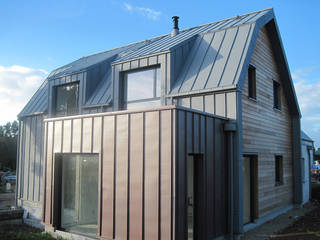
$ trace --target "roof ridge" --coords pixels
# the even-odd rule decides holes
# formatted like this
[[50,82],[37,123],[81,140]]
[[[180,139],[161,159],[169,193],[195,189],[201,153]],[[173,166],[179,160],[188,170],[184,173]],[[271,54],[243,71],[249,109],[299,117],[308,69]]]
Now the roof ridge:
[[[84,56],[78,59],[86,58],[92,56],[109,52],[115,50],[131,46],[136,44],[150,41],[157,40],[168,35],[170,35],[170,33],[168,33],[156,37],[150,38],[148,38],[144,40],[138,41],[125,45],[118,47],[117,47],[110,49],[104,51],[98,52]],[[263,12],[269,10],[273,10],[272,6],[271,8],[268,8],[247,13],[244,14],[231,17],[216,21],[211,22],[209,23],[203,24],[196,26],[180,30],[180,32],[183,32],[188,31],[192,29],[209,25],[229,20],[234,18],[247,16],[252,14],[257,13]]]

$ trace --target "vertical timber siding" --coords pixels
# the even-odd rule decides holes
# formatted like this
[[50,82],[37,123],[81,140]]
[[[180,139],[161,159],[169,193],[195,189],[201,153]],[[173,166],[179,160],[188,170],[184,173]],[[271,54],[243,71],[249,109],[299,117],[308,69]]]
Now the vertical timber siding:
[[[243,90],[242,99],[243,153],[258,153],[258,208],[259,218],[277,209],[280,209],[292,204],[293,193],[292,156],[292,148],[291,121],[287,102],[283,91],[283,87],[272,50],[266,29],[262,28],[259,33],[255,48],[250,62],[256,67],[256,76],[257,100],[255,101],[248,99],[248,78],[246,78]],[[275,186],[275,154],[279,154],[283,156],[283,174],[284,184],[280,186]],[[273,79],[281,84],[281,111],[273,109]]]

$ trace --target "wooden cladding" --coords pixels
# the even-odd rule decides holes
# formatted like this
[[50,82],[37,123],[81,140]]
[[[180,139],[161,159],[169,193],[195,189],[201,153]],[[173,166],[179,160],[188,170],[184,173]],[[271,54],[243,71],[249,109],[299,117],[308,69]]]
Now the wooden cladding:
[[198,153],[204,155],[204,176],[206,176],[205,187],[205,200],[207,212],[203,224],[207,222],[205,234],[209,236],[220,236],[226,232],[226,189],[223,185],[226,181],[225,141],[222,124],[226,121],[225,119],[173,107],[163,107],[142,111],[124,111],[109,113],[79,116],[56,119],[49,119],[45,121],[46,136],[46,171],[44,177],[46,181],[44,192],[43,211],[43,223],[53,226],[53,215],[60,209],[54,209],[54,199],[55,153],[98,153],[100,161],[99,168],[98,225],[98,236],[105,239],[184,239],[187,233],[185,205],[186,193],[185,164],[188,154]]

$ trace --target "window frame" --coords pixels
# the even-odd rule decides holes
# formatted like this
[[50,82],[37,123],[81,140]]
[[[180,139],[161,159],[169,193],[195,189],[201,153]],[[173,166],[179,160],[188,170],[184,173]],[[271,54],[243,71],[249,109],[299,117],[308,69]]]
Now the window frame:
[[250,64],[248,68],[248,98],[256,101],[257,99],[256,81],[256,67],[254,65]]
[[281,110],[281,84],[278,82],[274,80],[273,81],[273,108],[277,110]]
[[[158,71],[159,71],[160,75],[161,73],[161,69],[160,65],[157,65],[153,66],[144,68],[140,68],[123,72],[122,75],[122,80],[123,78],[122,84],[123,88],[121,92],[122,97],[122,107],[123,109],[127,109],[128,104],[130,104],[148,102],[159,100],[160,102],[161,97],[161,74],[160,77],[159,79],[157,79]],[[152,87],[153,97],[149,98],[145,98],[128,101],[127,99],[128,97],[128,75],[132,73],[136,73],[146,71],[150,71],[148,70],[153,70],[153,80]],[[159,81],[159,87],[160,91],[159,92],[159,96],[157,96],[157,85],[158,87],[157,81]]]
[[[71,116],[76,115],[80,113],[80,81],[72,81],[74,82],[70,82],[53,86],[53,99],[52,112],[55,117],[60,117]],[[64,87],[69,85],[77,85],[77,89],[78,93],[77,94],[77,98],[76,100],[77,106],[74,108],[78,110],[77,111],[76,113],[69,114],[67,113],[63,115],[61,114],[58,115],[57,108],[57,92],[59,87]]]
[[276,154],[274,158],[275,168],[275,186],[279,186],[284,184],[283,177],[283,156],[284,155]]

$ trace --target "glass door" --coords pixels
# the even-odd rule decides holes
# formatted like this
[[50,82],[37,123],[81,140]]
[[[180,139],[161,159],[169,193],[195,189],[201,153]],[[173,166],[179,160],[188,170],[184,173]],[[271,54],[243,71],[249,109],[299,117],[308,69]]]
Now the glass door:
[[62,157],[62,172],[61,215],[61,228],[66,231],[82,233],[88,235],[96,236],[97,232],[97,216],[98,194],[98,154],[64,154]]

